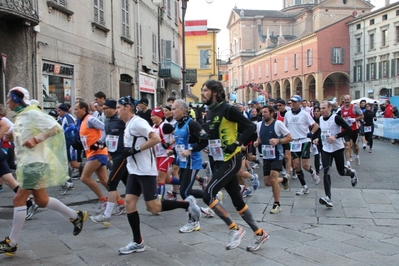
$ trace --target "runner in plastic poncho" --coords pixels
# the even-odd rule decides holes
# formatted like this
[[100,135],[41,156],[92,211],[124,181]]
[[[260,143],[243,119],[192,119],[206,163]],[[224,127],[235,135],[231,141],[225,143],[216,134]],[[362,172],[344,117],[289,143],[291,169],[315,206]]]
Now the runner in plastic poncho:
[[[21,111],[16,113],[16,118],[13,132],[15,144],[15,149],[18,165],[16,172],[21,189],[37,189],[64,184],[68,179],[68,165],[65,142],[65,138],[61,126],[51,117],[43,112],[35,105],[32,105],[22,109]],[[23,145],[26,140],[34,137],[41,143],[31,149]]]

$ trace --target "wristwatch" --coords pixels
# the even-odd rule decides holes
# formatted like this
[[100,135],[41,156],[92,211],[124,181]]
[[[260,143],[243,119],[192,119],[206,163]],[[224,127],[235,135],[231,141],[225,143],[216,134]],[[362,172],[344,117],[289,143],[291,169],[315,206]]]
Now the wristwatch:
[[279,144],[282,144],[282,140],[283,139],[279,138]]
[[139,145],[138,145],[136,146],[135,147],[136,152],[137,151],[141,151],[141,149]]

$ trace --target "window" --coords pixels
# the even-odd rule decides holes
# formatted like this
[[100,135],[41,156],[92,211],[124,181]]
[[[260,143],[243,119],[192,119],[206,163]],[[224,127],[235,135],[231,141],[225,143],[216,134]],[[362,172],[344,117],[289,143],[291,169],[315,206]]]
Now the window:
[[199,59],[200,65],[200,69],[209,69],[210,67],[210,65],[206,65],[206,63],[209,57],[209,50],[200,50],[199,56],[200,54],[200,61]]
[[152,34],[152,61],[157,62],[157,36],[156,34]]
[[359,99],[360,97],[360,91],[355,91],[355,99]]
[[399,16],[399,10],[396,10],[396,16]]
[[384,21],[388,19],[388,15],[386,14],[382,16],[382,20]]
[[167,12],[168,17],[171,17],[171,0],[165,0],[166,4],[165,2],[166,6]]
[[382,36],[381,34],[382,40],[381,38],[381,43],[383,47],[386,46],[387,46],[388,35],[388,31],[386,30],[382,30]]
[[294,54],[293,63],[293,67],[294,69],[298,69],[298,67],[297,54]]
[[373,25],[375,22],[375,20],[373,19],[370,20],[370,25]]
[[376,78],[376,63],[371,63],[370,66],[370,78],[371,80],[375,80]]
[[57,4],[62,6],[66,6],[67,5],[67,1],[65,0],[53,0],[53,2]]
[[97,24],[105,25],[104,14],[104,6],[103,4],[104,0],[94,0],[94,22],[99,23]]
[[178,24],[178,4],[176,0],[174,2],[174,12],[175,12],[174,16],[174,20],[175,24]]
[[359,65],[357,66],[356,67],[356,82],[361,82],[362,80],[362,67],[363,66]]
[[356,27],[356,29],[361,29],[361,24],[357,24]]
[[374,34],[370,34],[369,37],[369,44],[370,50],[374,49],[374,41],[375,43],[374,38]]
[[255,77],[254,74],[254,68],[251,68],[251,77],[253,81]]
[[267,62],[265,68],[266,73],[266,77],[270,76],[269,75],[269,65]]
[[261,74],[261,66],[258,66],[258,77],[260,80],[262,75]]
[[396,29],[396,35],[395,42],[398,43],[399,43],[399,26],[396,26],[395,31]]
[[277,62],[275,58],[274,63],[274,74],[277,75]]
[[288,70],[288,59],[286,56],[284,59],[284,71],[287,72]]
[[382,64],[382,77],[384,78],[388,77],[388,61],[383,61]]
[[313,64],[313,60],[312,49],[308,49],[307,52],[307,66],[311,66]]
[[357,38],[356,41],[356,49],[357,53],[361,53],[361,38]]
[[138,56],[142,56],[142,33],[141,24],[140,26],[137,22],[136,24],[137,40],[137,54]]
[[344,48],[340,48],[334,47],[335,48],[331,48],[331,63],[334,64],[344,64]]
[[302,4],[302,0],[295,0],[295,5],[299,5]]
[[129,22],[129,0],[122,0],[122,36],[127,37],[125,38],[130,38],[130,32],[129,27],[130,29]]

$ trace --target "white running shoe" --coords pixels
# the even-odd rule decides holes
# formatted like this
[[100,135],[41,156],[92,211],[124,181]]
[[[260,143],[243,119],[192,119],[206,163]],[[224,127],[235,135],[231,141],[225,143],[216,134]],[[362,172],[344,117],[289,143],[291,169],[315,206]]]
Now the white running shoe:
[[318,175],[315,171],[311,176],[312,176],[314,182],[317,186],[320,182],[320,178],[319,173]]
[[306,188],[302,188],[302,189],[296,192],[296,195],[300,195],[309,194],[309,189],[307,186]]
[[189,204],[189,206],[188,211],[191,216],[192,219],[197,222],[198,221],[200,221],[201,215],[201,210],[197,204],[196,203],[196,199],[191,195],[185,199]]
[[245,231],[240,225],[238,230],[230,230],[229,234],[230,240],[229,238],[229,242],[226,246],[226,249],[229,250],[235,249],[240,244],[242,239],[245,235],[246,232]]
[[179,232],[184,233],[188,233],[196,231],[198,231],[200,230],[200,226],[199,221],[188,221],[188,223],[181,228],[180,227]]
[[136,252],[143,252],[146,250],[146,246],[143,241],[139,244],[133,241],[132,241],[126,246],[118,249],[119,254],[124,254],[122,255],[130,254]]
[[101,223],[105,226],[110,226],[111,217],[107,217],[103,214],[102,214],[95,216],[91,216],[89,217],[91,221],[92,220],[95,223]]
[[207,218],[211,218],[215,216],[215,213],[211,208],[207,207],[200,207],[202,213],[205,214],[206,219]]

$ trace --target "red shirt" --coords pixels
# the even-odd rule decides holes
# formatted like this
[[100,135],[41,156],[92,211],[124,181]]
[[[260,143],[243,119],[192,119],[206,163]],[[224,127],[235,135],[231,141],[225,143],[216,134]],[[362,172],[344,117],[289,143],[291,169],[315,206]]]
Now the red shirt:
[[393,118],[393,115],[392,104],[388,104],[390,105],[387,105],[385,110],[384,115],[383,117],[386,118]]

